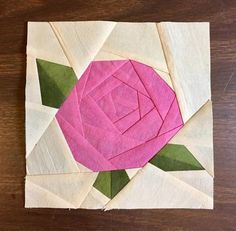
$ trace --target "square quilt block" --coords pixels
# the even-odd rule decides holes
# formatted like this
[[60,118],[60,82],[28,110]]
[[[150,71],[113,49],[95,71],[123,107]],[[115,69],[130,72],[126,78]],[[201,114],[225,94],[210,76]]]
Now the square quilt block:
[[96,209],[173,208],[194,208],[213,209],[213,203],[213,125],[210,80],[210,48],[208,23],[134,23],[95,21],[83,22],[28,22],[26,95],[26,160],[25,207],[73,208]]

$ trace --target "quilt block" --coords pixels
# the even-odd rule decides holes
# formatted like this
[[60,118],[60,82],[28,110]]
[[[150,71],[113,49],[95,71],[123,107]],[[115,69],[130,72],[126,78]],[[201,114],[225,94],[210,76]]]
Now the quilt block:
[[175,23],[171,22],[153,23],[134,23],[99,21],[86,21],[82,22],[28,22],[26,94],[26,156],[25,207],[31,208],[36,207],[62,208],[105,209],[192,208],[213,209],[213,180],[214,176],[213,153],[213,125],[210,80],[210,44],[208,23]]

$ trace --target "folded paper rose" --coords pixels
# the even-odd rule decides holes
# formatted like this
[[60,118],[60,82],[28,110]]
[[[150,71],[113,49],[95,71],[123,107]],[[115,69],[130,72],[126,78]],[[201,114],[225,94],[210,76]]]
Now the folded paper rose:
[[78,81],[70,94],[57,113],[56,117],[75,159],[87,167],[94,171],[102,171],[142,167],[160,150],[181,127],[183,123],[174,92],[151,67],[131,60],[126,61],[102,61],[92,62]]
[[212,110],[210,84],[210,64],[209,27],[208,23],[138,23],[94,22],[38,22],[29,24],[27,47],[26,117],[26,162],[27,172],[25,188],[25,207],[36,207],[104,209],[125,208],[213,208],[213,175]]

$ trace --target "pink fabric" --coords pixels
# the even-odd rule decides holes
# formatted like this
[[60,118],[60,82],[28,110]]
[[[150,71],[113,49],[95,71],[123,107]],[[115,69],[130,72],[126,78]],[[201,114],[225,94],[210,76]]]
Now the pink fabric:
[[57,113],[56,117],[67,142],[76,161],[77,161],[94,171],[103,171],[141,167],[145,165],[178,131],[183,125],[182,119],[175,94],[172,90],[151,67],[131,60],[124,60],[122,61],[96,61],[92,62],[77,83],[70,94]]

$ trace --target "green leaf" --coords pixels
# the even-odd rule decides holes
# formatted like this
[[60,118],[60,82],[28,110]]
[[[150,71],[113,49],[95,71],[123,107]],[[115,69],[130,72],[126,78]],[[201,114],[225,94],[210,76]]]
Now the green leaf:
[[110,171],[108,172],[99,172],[99,173],[95,182],[93,186],[98,190],[103,193],[103,194],[109,198],[111,198],[111,173]]
[[183,145],[171,144],[167,144],[163,149],[152,158],[149,162],[159,168],[165,171],[175,171],[194,170],[205,170],[202,166],[187,148]]
[[77,80],[76,76],[72,68],[67,66],[55,63],[40,59],[36,59],[37,66],[39,78],[40,87],[42,100],[43,105],[50,106],[50,107],[59,108],[71,91],[75,84],[76,84]]
[[123,187],[129,182],[129,178],[125,170],[115,170],[117,171],[100,172],[93,186],[102,193],[106,196],[111,199],[120,192]]

